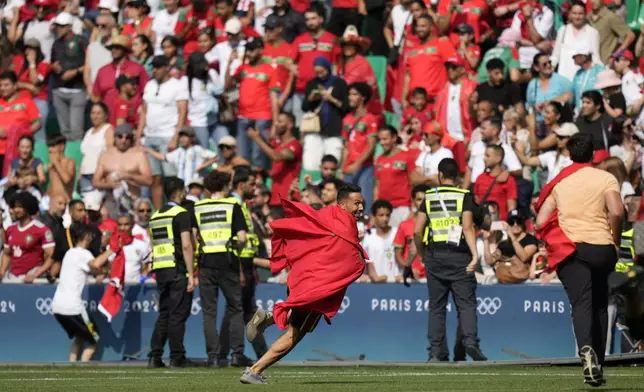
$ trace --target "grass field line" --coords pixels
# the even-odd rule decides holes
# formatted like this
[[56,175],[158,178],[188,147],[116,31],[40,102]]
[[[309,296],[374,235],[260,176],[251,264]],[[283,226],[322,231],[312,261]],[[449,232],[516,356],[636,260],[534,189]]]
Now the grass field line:
[[[60,377],[62,378],[54,377],[46,377],[44,378],[18,378],[0,379],[0,383],[5,382],[31,382],[54,381],[81,381],[86,380],[97,381],[96,378],[90,377]],[[109,377],[98,379],[99,380],[140,380],[142,377]],[[174,379],[178,377],[156,377],[153,379]]]

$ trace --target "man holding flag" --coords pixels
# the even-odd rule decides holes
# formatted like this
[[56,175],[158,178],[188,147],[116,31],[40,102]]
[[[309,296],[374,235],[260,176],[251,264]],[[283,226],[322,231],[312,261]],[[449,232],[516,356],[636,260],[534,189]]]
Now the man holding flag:
[[616,178],[608,172],[593,168],[591,164],[594,152],[592,136],[586,133],[579,133],[572,136],[566,145],[573,163],[564,169],[543,189],[537,205],[537,233],[546,242],[549,268],[556,271],[568,295],[572,308],[573,325],[582,363],[585,383],[597,387],[605,383],[602,370],[608,325],[608,276],[615,268],[619,252],[624,207],[621,200],[619,187]]

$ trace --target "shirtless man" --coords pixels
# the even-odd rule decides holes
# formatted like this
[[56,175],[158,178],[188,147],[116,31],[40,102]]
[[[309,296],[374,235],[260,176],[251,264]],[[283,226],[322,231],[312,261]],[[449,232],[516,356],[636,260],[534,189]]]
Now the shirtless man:
[[74,160],[64,155],[66,140],[61,134],[48,140],[49,164],[48,163],[49,183],[47,194],[52,199],[55,195],[65,195],[65,203],[71,201],[75,182],[76,164]]
[[[123,196],[128,196],[133,201],[141,197],[141,186],[150,186],[152,182],[152,172],[147,157],[141,148],[133,147],[133,130],[130,124],[125,123],[116,127],[114,138],[114,147],[102,153],[99,159],[96,172],[93,177],[93,185],[95,189],[106,191],[106,201],[110,204],[122,204],[120,200],[115,200],[114,194],[122,191]],[[121,211],[109,211],[119,216]]]
[[225,172],[234,173],[234,167],[242,165],[250,167],[250,162],[238,155],[237,154],[237,146],[236,139],[231,136],[225,136],[220,139],[219,144],[220,155],[222,156],[224,161],[220,164],[218,166],[216,170]]

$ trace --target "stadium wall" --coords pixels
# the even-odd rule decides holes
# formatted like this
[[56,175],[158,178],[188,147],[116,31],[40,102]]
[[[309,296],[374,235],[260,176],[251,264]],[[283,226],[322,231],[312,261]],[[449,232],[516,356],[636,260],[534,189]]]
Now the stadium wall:
[[[427,290],[426,285],[413,285],[409,289],[400,284],[375,285],[371,284],[355,284],[348,290],[342,307],[330,326],[322,321],[315,332],[306,338],[289,356],[288,360],[331,360],[335,358],[356,359],[362,355],[368,360],[381,361],[426,361],[428,311]],[[575,356],[575,349],[568,300],[561,286],[498,285],[479,287],[477,292],[479,334],[483,351],[490,359],[497,360],[529,358],[559,358]],[[66,361],[70,341],[51,313],[51,300],[56,286],[44,285],[4,285],[0,286],[0,362],[48,361]],[[156,291],[154,285],[137,285],[126,287],[126,295],[122,310],[110,325],[96,309],[105,287],[101,285],[87,285],[84,295],[88,311],[96,322],[101,335],[100,347],[95,359],[115,361],[128,356],[145,358],[152,329],[157,316]],[[194,358],[206,357],[202,325],[202,314],[198,292],[193,301],[192,314],[187,323],[185,342],[188,356]],[[273,284],[261,284],[257,291],[257,305],[267,309],[286,298],[285,286]],[[448,345],[452,349],[457,323],[455,307],[450,299],[447,320]],[[269,344],[277,337],[279,331],[272,329],[265,335]],[[255,358],[251,345],[246,344],[247,355]],[[220,321],[225,300],[220,296]]]

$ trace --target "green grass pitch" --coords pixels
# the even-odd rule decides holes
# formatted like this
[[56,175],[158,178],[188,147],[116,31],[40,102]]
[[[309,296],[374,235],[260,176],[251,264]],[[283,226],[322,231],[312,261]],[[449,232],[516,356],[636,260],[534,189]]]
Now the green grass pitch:
[[456,367],[450,366],[422,367],[276,367],[266,372],[270,385],[263,386],[241,385],[238,380],[242,370],[232,368],[216,370],[194,368],[177,370],[169,369],[150,370],[140,367],[107,367],[103,366],[71,367],[31,366],[27,367],[0,367],[0,391],[84,391],[101,392],[116,391],[120,392],[169,391],[175,392],[263,390],[267,391],[292,392],[318,391],[333,392],[366,391],[370,392],[399,391],[470,391],[474,392],[495,391],[582,391],[586,390],[611,391],[644,391],[644,372],[642,368],[618,367],[606,369],[607,386],[599,388],[592,388],[583,384],[580,367]]

